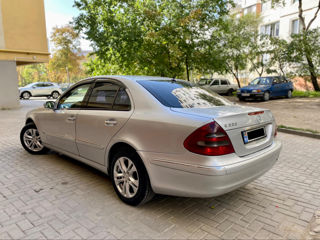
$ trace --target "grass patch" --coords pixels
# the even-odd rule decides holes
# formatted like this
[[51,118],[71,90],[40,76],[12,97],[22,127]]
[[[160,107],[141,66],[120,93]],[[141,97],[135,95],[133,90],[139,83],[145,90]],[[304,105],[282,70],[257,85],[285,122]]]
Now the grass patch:
[[319,132],[315,130],[300,128],[291,127],[283,125],[279,125],[278,128],[280,128],[292,130],[302,131],[309,132],[315,134],[320,134],[320,132]]
[[294,90],[292,94],[293,97],[299,97],[314,98],[320,98],[320,92],[314,91],[298,91]]

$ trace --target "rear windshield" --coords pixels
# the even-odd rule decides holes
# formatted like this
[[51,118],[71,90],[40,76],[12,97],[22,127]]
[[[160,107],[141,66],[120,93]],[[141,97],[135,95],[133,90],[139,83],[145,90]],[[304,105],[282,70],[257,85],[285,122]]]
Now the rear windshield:
[[197,86],[185,81],[177,80],[172,81],[154,80],[144,80],[137,82],[141,85],[156,98],[159,102],[168,107],[177,108],[207,108],[219,106],[231,105],[231,102],[221,97],[217,94],[213,92],[209,89]]

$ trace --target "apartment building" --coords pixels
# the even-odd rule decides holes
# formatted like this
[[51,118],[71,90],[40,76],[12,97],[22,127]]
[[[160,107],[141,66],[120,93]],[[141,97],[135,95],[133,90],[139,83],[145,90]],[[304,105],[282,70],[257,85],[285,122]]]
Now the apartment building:
[[[295,33],[299,33],[302,29],[302,25],[299,20],[298,16],[299,12],[298,8],[299,2],[298,0],[285,0],[285,5],[278,5],[272,6],[271,0],[267,1],[259,0],[236,0],[236,7],[230,12],[238,17],[245,15],[249,13],[253,13],[260,14],[261,18],[261,22],[259,28],[260,33],[278,37],[289,41],[291,34]],[[307,25],[315,14],[317,10],[319,2],[318,0],[302,0],[303,15]],[[242,83],[246,84],[253,79],[258,76],[256,72],[250,72],[248,69],[240,72],[240,78]],[[311,25],[311,29],[320,27],[320,14]],[[268,61],[270,57],[267,53],[263,57],[264,61]],[[232,76],[230,75],[226,77],[232,78]]]
[[[281,5],[272,7],[271,1],[252,0],[237,0],[238,8],[238,14],[256,13],[260,14],[262,21],[259,28],[260,33],[267,34],[273,36],[278,36],[284,39],[288,39],[292,33],[299,33],[302,27],[298,17],[298,0],[285,0],[285,6]],[[302,0],[302,5],[304,12],[304,17],[307,24],[313,17],[318,7],[319,0]],[[310,28],[315,28],[320,27],[320,15],[313,23]]]

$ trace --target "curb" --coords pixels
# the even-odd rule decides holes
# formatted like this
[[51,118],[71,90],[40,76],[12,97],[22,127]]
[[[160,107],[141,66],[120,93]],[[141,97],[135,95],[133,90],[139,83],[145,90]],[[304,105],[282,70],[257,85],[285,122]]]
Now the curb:
[[320,139],[320,134],[312,133],[304,131],[290,129],[284,128],[277,128],[278,132],[281,132],[295,135],[307,137],[318,139]]

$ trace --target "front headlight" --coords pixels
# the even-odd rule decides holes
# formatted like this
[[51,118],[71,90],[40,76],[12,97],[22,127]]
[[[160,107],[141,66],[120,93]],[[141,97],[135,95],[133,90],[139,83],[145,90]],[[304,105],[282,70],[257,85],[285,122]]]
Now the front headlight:
[[242,91],[239,89],[237,89],[237,93],[240,93]]

